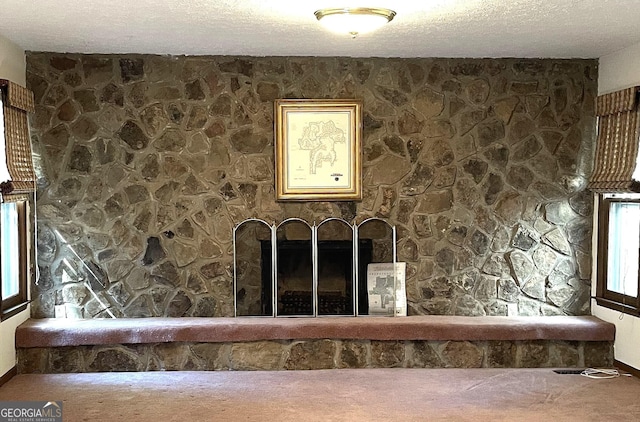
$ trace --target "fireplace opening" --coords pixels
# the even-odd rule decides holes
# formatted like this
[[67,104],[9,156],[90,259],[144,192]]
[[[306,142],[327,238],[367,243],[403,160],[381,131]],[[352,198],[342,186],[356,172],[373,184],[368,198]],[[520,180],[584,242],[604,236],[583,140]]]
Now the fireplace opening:
[[[318,315],[354,315],[354,293],[358,302],[358,314],[367,314],[368,305],[366,277],[368,264],[372,262],[372,239],[360,239],[359,244],[358,292],[353,292],[353,259],[352,242],[343,240],[318,240],[318,283],[317,287]],[[285,316],[313,316],[313,265],[311,240],[278,240],[277,245],[277,292],[276,296],[277,314]],[[261,241],[261,271],[262,275],[261,302],[263,315],[272,314],[272,277],[271,241]]]
[[[310,225],[305,221],[298,218],[290,218],[275,226],[258,219],[247,219],[234,228],[234,312],[236,316],[319,316],[342,315],[349,316],[370,314],[367,275],[370,264],[395,262],[395,249],[396,235],[395,228],[383,220],[376,218],[367,219],[357,225],[352,225],[342,219],[328,218],[318,224]],[[353,281],[354,273],[358,275],[358,281]],[[354,262],[358,262],[358,268],[353,268]]]

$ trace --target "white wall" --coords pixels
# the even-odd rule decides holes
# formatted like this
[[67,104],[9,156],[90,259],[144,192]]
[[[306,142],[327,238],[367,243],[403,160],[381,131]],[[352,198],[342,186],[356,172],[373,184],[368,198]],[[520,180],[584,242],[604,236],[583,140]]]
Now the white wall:
[[[25,86],[26,84],[26,70],[24,50],[4,37],[0,35],[0,79],[7,79]],[[0,323],[0,376],[5,374],[14,367],[16,362],[15,345],[15,328],[29,317],[29,308],[18,315]]]
[[8,79],[21,85],[26,86],[26,66],[24,50],[0,34],[0,79]]
[[633,86],[640,85],[640,43],[619,51],[599,58],[599,71],[598,88],[599,94],[603,94]]
[[[640,43],[617,52],[599,58],[599,75],[598,86],[599,94],[608,93],[633,86],[640,85]],[[592,314],[616,325],[615,359],[639,370],[640,368],[640,318],[635,317],[598,306],[593,299],[592,304]],[[592,250],[594,251],[594,267],[592,281],[593,291],[591,295],[595,296],[595,280],[596,276],[595,265],[595,255],[597,250],[594,231],[594,241]]]

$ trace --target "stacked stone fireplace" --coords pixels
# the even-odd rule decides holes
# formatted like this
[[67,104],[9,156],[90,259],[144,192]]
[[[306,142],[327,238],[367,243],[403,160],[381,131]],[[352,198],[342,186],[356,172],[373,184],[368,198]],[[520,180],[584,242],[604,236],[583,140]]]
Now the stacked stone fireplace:
[[[234,316],[232,231],[239,222],[253,217],[276,223],[296,216],[310,223],[335,216],[348,220],[382,217],[398,228],[397,260],[407,263],[407,293],[409,314],[488,315],[576,315],[589,313],[592,197],[584,188],[593,153],[594,123],[593,109],[597,83],[597,60],[309,58],[299,57],[183,57],[31,53],[27,54],[27,85],[35,92],[36,112],[29,118],[38,170],[38,285],[33,288],[32,314],[37,318],[59,315],[83,318],[101,317],[202,316]],[[276,202],[274,189],[273,102],[279,98],[354,98],[363,100],[363,200],[356,202]],[[261,314],[259,284],[245,287],[245,306]],[[260,273],[260,244],[256,245],[257,260],[244,264],[243,271]]]
[[[378,216],[397,228],[397,260],[407,263],[406,283],[409,315],[491,316],[498,315],[548,316],[589,314],[592,196],[585,188],[586,176],[590,174],[595,130],[594,105],[598,76],[596,60],[506,59],[413,59],[286,57],[172,57],[145,55],[85,55],[29,52],[27,56],[27,82],[35,94],[36,112],[29,118],[38,174],[38,284],[33,287],[32,317],[118,317],[117,321],[92,320],[90,324],[125,323],[137,335],[140,324],[155,324],[151,318],[136,323],[119,317],[231,317],[237,309],[247,315],[269,314],[263,303],[262,259],[265,237],[259,228],[238,240],[252,252],[236,266],[234,261],[233,228],[250,217],[276,223],[296,217],[310,224],[335,217],[351,222]],[[19,372],[75,372],[104,370],[285,369],[395,367],[609,366],[613,360],[611,336],[584,339],[568,336],[479,338],[469,329],[466,337],[426,338],[386,337],[395,329],[377,330],[380,320],[407,323],[419,318],[347,318],[350,331],[342,336],[289,337],[290,322],[321,326],[341,319],[279,318],[192,318],[191,323],[213,323],[222,334],[239,324],[273,335],[270,324],[287,324],[280,337],[221,340],[216,332],[203,341],[196,333],[180,342],[158,343],[158,336],[136,345],[135,339],[101,342],[105,329],[119,336],[124,331],[109,325],[96,330],[99,338],[93,343],[80,333],[77,347],[55,345],[62,335],[51,335],[52,343],[19,344]],[[355,202],[276,202],[274,189],[273,102],[280,98],[353,98],[363,100],[362,200]],[[371,262],[383,262],[389,248],[371,239]],[[357,323],[377,326],[370,337],[359,338]],[[234,268],[250,278],[234,292]],[[290,242],[309,240],[290,232],[278,238]],[[326,290],[341,293],[345,282],[338,281]],[[287,265],[295,272],[301,260],[293,256]],[[339,274],[348,260],[326,271]],[[22,340],[42,338],[27,332]],[[319,241],[346,241],[338,237]],[[296,307],[290,313],[308,312]]]

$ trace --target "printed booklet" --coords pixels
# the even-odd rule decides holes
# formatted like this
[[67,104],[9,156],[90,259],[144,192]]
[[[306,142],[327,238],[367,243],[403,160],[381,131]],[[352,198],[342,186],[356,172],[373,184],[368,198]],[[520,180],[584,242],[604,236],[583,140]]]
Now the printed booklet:
[[[388,316],[407,316],[407,310],[405,283],[406,263],[402,262],[394,263],[376,263],[368,264],[367,279],[368,300],[369,308],[369,315]],[[394,274],[394,264],[395,266],[395,277]],[[395,293],[394,290],[394,280],[395,282]]]

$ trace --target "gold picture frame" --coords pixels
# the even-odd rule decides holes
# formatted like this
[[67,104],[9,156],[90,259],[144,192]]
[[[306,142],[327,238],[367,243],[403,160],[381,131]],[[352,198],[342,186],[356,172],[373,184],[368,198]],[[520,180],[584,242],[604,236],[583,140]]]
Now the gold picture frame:
[[301,100],[281,99],[275,101],[275,180],[277,200],[310,201],[325,201],[362,200],[362,100],[340,99],[330,100],[308,99]]

